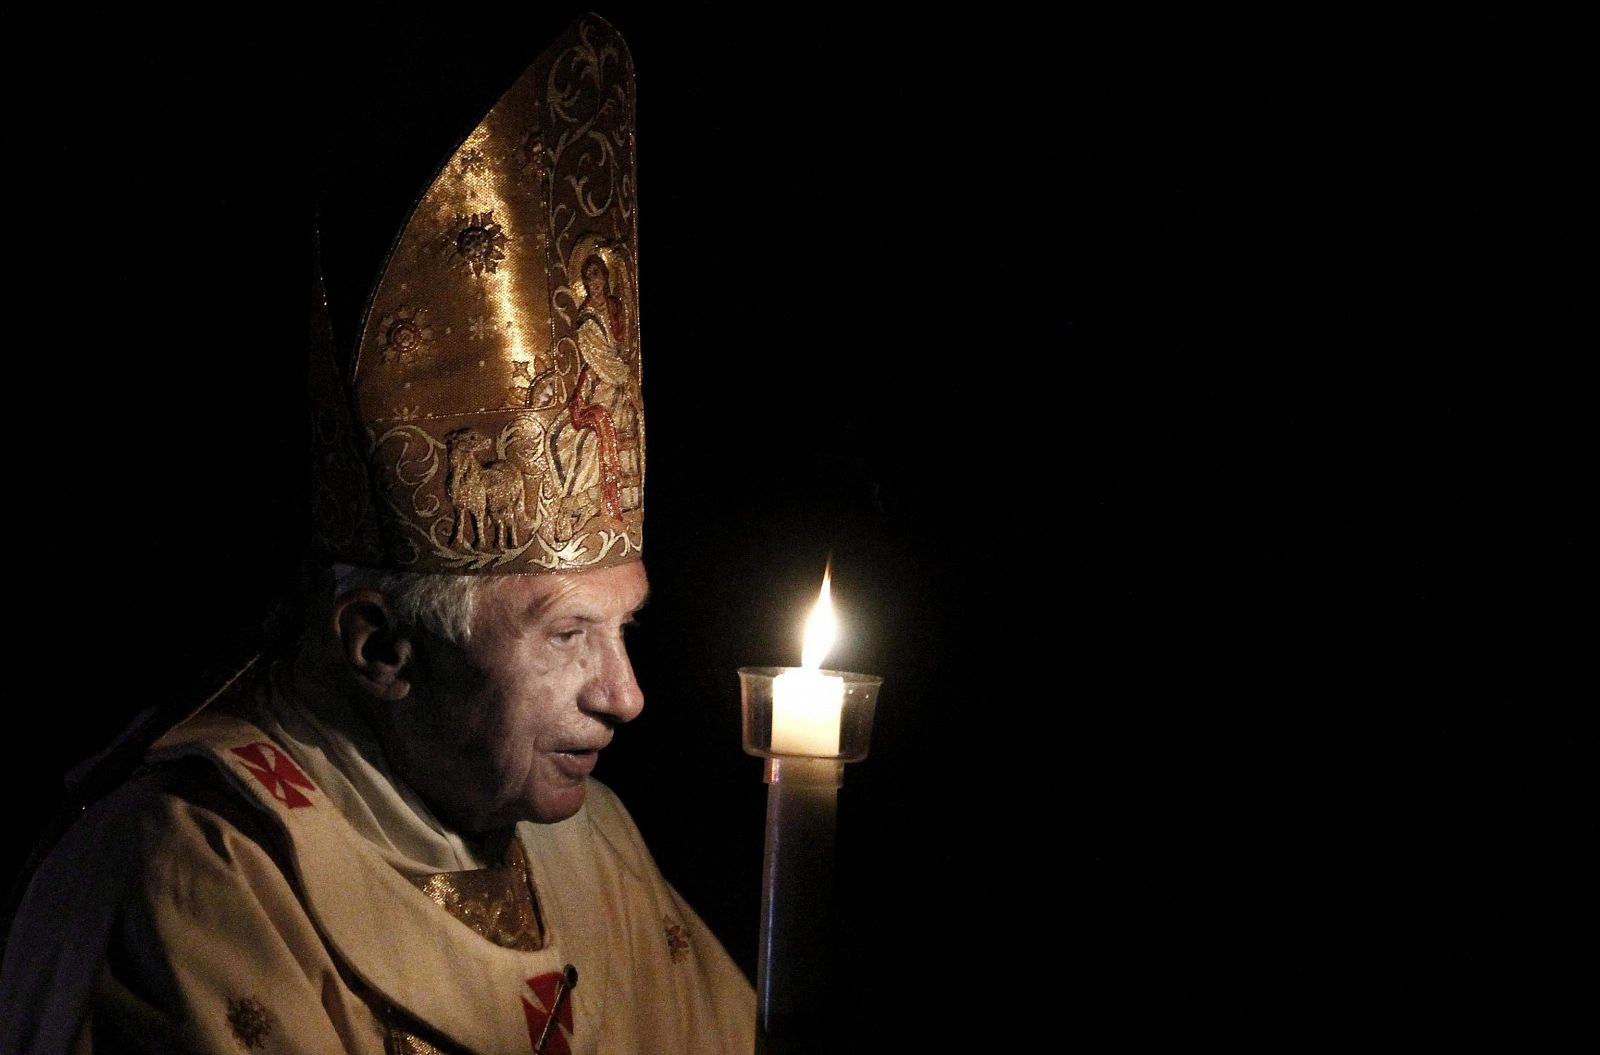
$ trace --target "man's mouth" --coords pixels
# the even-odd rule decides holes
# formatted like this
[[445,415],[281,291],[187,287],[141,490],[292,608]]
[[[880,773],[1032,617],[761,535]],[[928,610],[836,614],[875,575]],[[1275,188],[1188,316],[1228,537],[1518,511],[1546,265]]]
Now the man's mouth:
[[581,779],[588,776],[595,766],[600,752],[598,748],[575,748],[551,752],[560,771],[571,779]]

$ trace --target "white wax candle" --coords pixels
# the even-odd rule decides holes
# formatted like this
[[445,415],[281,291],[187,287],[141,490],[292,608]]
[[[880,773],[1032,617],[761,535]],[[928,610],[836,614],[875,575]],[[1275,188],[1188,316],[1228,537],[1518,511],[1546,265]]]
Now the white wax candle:
[[812,669],[793,669],[774,678],[771,751],[778,754],[831,757],[839,753],[841,720],[844,692],[844,678],[824,674]]

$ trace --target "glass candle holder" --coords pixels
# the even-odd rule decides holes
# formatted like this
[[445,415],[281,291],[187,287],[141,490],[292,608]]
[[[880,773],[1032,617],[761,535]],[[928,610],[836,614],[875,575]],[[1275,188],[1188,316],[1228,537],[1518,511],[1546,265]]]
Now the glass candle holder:
[[769,759],[816,758],[843,763],[861,761],[868,754],[876,698],[883,679],[876,676],[842,671],[776,667],[740,667],[743,747],[748,754]]

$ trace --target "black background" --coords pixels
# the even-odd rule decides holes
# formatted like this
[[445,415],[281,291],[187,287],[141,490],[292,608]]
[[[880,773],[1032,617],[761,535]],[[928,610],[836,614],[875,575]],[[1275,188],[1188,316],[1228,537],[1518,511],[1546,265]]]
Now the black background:
[[[1576,160],[1592,126],[1572,29],[1477,12],[1405,21],[1341,11],[1287,20],[1165,15],[1042,22],[1002,10],[903,19],[769,6],[760,14],[607,10],[632,45],[637,73],[643,341],[650,437],[647,555],[654,593],[632,645],[649,706],[602,762],[671,878],[753,973],[764,802],[760,763],[739,751],[736,667],[798,661],[798,627],[831,553],[846,635],[829,664],[885,677],[871,757],[849,770],[840,803],[841,1050],[1008,1049],[1036,1030],[1066,1043],[1284,1044],[1386,1037],[1430,1043],[1543,1032],[1578,1009],[1594,821],[1579,778],[1596,745],[1579,723],[1568,598],[1577,563],[1575,439],[1593,285],[1578,268],[1590,198]],[[303,342],[317,128],[349,122],[330,83],[473,65],[503,84],[537,53],[555,14],[528,21],[477,8],[440,25],[80,25],[23,111],[15,266],[25,271],[12,391],[38,449],[17,451],[12,553],[39,614],[14,670],[12,778],[17,857],[52,805],[61,774],[145,707],[193,684],[259,616],[300,559]]]

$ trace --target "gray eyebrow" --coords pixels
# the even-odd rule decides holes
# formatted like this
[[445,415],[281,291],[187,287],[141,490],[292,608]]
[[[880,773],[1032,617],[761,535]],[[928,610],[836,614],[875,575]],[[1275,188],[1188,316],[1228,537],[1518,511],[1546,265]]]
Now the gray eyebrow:
[[[584,623],[598,623],[604,621],[604,617],[583,613],[575,613],[568,617]],[[649,601],[650,595],[648,590],[638,603],[627,612],[627,616],[631,618],[639,613]]]

